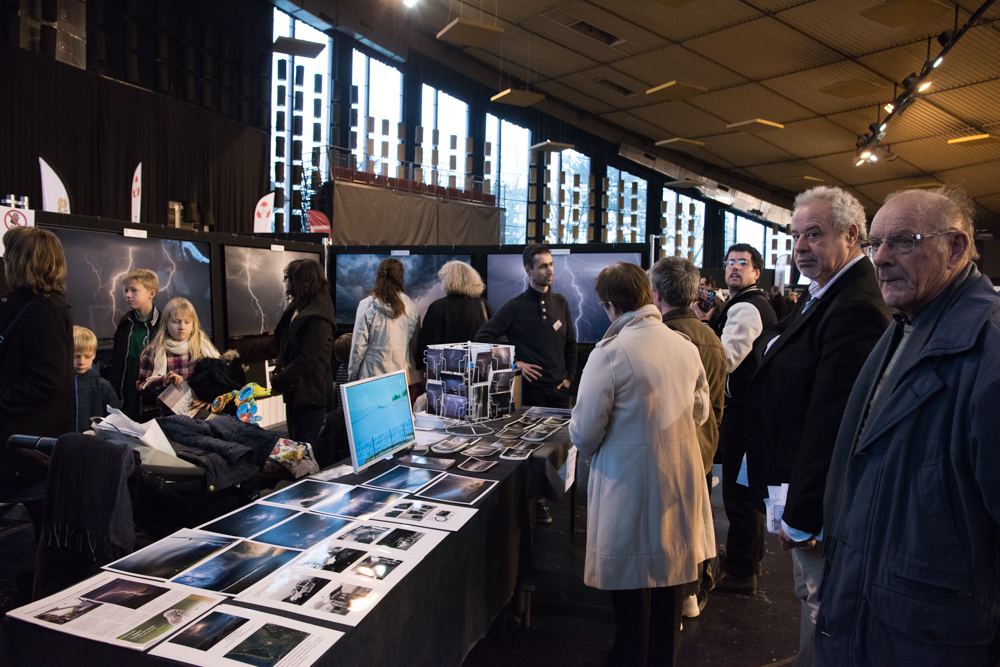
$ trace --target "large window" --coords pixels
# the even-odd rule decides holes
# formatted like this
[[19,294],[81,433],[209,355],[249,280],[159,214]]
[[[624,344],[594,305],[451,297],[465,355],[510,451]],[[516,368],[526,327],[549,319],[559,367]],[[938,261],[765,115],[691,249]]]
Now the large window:
[[661,211],[662,256],[671,256],[685,257],[699,266],[703,266],[705,203],[674,191],[665,187],[662,192]]
[[289,215],[300,215],[305,230],[305,212],[318,184],[328,178],[329,168],[326,151],[329,128],[329,95],[328,84],[331,68],[332,40],[320,31],[276,9],[273,14],[273,38],[288,37],[324,44],[328,47],[314,58],[296,57],[275,53],[272,57],[272,114],[271,121],[272,141],[271,162],[273,187],[284,189],[284,204],[275,209],[275,231],[287,231]]
[[522,244],[526,242],[526,230],[529,184],[529,161],[531,134],[529,130],[487,113],[486,121],[485,180],[490,184],[489,193],[497,195],[497,205],[506,209],[503,235],[506,244]]
[[725,249],[736,243],[744,243],[753,246],[767,260],[768,240],[770,229],[757,221],[726,211],[725,216]]
[[560,152],[547,153],[548,161],[546,166],[545,203],[547,214],[544,219],[548,225],[548,232],[545,237],[547,243],[586,243],[588,238],[588,223],[590,179],[590,158],[572,149],[568,149]]
[[606,203],[607,221],[605,226],[607,242],[645,242],[646,226],[647,181],[625,171],[607,167]]
[[352,131],[357,133],[357,144],[351,148],[359,170],[395,177],[398,173],[400,147],[405,139],[400,128],[402,113],[402,74],[396,69],[355,49],[352,55],[352,80],[358,91],[357,104],[352,106],[352,124],[357,119]]
[[472,148],[468,140],[468,105],[444,92],[424,84],[422,88],[421,120],[422,132],[421,154],[419,162],[421,166],[423,182],[447,187],[466,188],[466,179],[472,170],[470,165]]

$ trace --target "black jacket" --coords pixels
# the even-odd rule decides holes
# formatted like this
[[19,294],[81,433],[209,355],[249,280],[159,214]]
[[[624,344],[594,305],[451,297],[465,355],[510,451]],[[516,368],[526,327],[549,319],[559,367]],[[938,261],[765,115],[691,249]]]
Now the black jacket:
[[480,328],[494,315],[494,311],[484,298],[464,295],[450,294],[429,304],[420,329],[417,340],[417,347],[414,356],[416,370],[425,369],[424,353],[429,345],[472,341]]
[[110,372],[107,378],[119,398],[123,397],[123,387],[130,339],[133,327],[137,325],[147,327],[147,344],[152,341],[161,324],[161,311],[154,306],[150,319],[144,323],[138,322],[134,316],[134,310],[130,310],[121,318],[116,329],[113,340],[113,355]]
[[[763,512],[763,498],[768,497],[766,486],[790,483],[783,519],[790,527],[817,534],[823,526],[823,502],[827,475],[838,431],[851,390],[865,361],[891,321],[891,311],[885,304],[876,281],[873,264],[866,258],[860,260],[836,280],[822,296],[802,314],[807,298],[801,298],[792,313],[775,326],[765,330],[757,340],[752,353],[759,361],[748,392],[746,437],[748,474],[751,488]],[[780,337],[764,355],[766,344],[776,336]]]
[[272,389],[283,394],[285,403],[297,406],[324,406],[331,410],[333,406],[333,378],[330,363],[336,331],[336,317],[332,300],[328,292],[322,292],[292,319],[294,312],[291,306],[286,310],[275,330],[275,339],[278,349],[278,361],[271,379]]
[[[721,338],[727,322],[730,311],[737,303],[748,303],[752,305],[758,310],[761,320],[763,331],[776,325],[778,320],[771,305],[763,291],[754,285],[745,289],[729,299],[720,314],[720,318],[715,326],[715,332]],[[734,414],[744,408],[751,378],[757,366],[757,357],[751,352],[727,378],[727,396],[725,408],[729,412]]]
[[577,363],[577,348],[572,316],[567,301],[562,295],[549,291],[543,294],[529,286],[525,292],[509,300],[475,335],[475,342],[498,343],[504,335],[515,348],[515,359],[542,367],[542,377],[533,383],[540,387],[554,387],[566,379],[574,380]]
[[[26,289],[19,289],[0,297],[0,335],[5,337],[0,344],[0,492],[45,477],[46,470],[17,454],[8,454],[5,442],[11,434],[21,434],[54,437],[74,430],[73,367],[73,343],[70,307],[63,296],[57,293],[36,294]],[[8,330],[22,308],[27,308],[24,316],[12,330]]]
[[80,433],[91,429],[91,417],[97,416],[102,417],[107,415],[106,405],[120,410],[121,402],[109,382],[102,377],[95,367],[91,367],[88,371],[82,374],[75,374],[73,379],[75,400],[76,430]]

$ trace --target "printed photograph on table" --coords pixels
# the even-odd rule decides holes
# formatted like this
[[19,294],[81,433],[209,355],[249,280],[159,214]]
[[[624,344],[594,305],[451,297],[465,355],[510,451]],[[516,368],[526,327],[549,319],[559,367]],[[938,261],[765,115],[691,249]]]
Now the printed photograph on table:
[[169,640],[160,644],[152,651],[152,655],[203,667],[239,667],[247,664],[266,667],[306,667],[316,661],[342,636],[341,632],[254,610],[223,604],[199,618]]
[[376,524],[364,523],[358,523],[350,525],[349,529],[337,536],[336,539],[343,542],[352,542],[360,544],[370,545],[374,543],[390,531],[389,527]]
[[230,595],[237,595],[297,557],[300,552],[255,542],[243,541],[190,570],[174,578],[172,582]]
[[313,508],[317,512],[349,518],[362,519],[369,518],[385,507],[406,495],[402,493],[363,487],[355,487],[350,491]]
[[296,562],[296,566],[323,570],[338,573],[342,572],[365,556],[367,551],[341,546],[334,546],[330,540],[326,540],[303,554],[302,558]]
[[342,385],[341,392],[352,462],[356,474],[378,461],[415,442],[415,433],[408,391],[406,369]]
[[336,483],[323,482],[312,480],[304,480],[261,498],[262,502],[301,509],[308,509],[319,503],[336,495],[342,494],[350,490],[353,486]]
[[509,415],[511,414],[513,406],[513,398],[511,393],[495,393],[490,396],[492,407],[493,405],[493,416],[498,418]]
[[292,612],[310,617],[353,626],[359,622],[392,586],[375,579],[362,580],[353,575],[349,577],[325,571],[293,567],[289,567],[278,571],[271,577],[238,598],[238,601]]
[[121,635],[117,639],[124,642],[135,644],[142,648],[148,647],[152,641],[162,638],[192,621],[206,609],[213,606],[219,601],[215,598],[192,594],[176,602],[169,608]]
[[513,461],[523,461],[528,459],[531,455],[531,451],[526,449],[523,450],[514,448],[510,448],[502,451],[500,455],[501,459]]
[[458,466],[460,469],[471,472],[484,472],[494,466],[498,462],[494,461],[486,461],[470,457]]
[[420,491],[416,496],[430,499],[467,505],[475,504],[499,482],[495,480],[488,480],[466,477],[445,472],[440,478]]
[[466,396],[466,388],[464,376],[451,373],[440,373],[440,379],[444,386],[444,393],[447,395]]
[[[325,570],[340,573],[343,569],[341,562],[350,561],[349,566],[369,552],[382,553],[406,560],[419,561],[441,542],[447,536],[447,532],[420,528],[402,527],[398,524],[386,523],[358,522],[347,529],[341,534],[327,539],[308,550],[293,565]],[[366,530],[357,530],[362,526]]]
[[171,578],[235,543],[237,538],[215,535],[196,530],[182,529],[130,555],[104,566],[104,569],[163,580]]
[[463,450],[462,453],[467,456],[472,457],[482,458],[491,456],[496,450],[492,446],[484,444],[477,444]]
[[351,572],[359,576],[372,579],[384,580],[405,561],[391,558],[383,555],[368,554],[359,564],[351,568]]
[[398,491],[413,492],[424,486],[441,474],[427,469],[402,466],[400,465],[364,483],[367,486]]
[[468,507],[412,500],[406,500],[395,504],[378,515],[377,519],[391,522],[395,522],[435,529],[432,533],[440,531],[458,531],[478,510]]
[[229,337],[259,335],[274,331],[283,314],[287,304],[284,293],[284,271],[288,264],[295,260],[311,259],[321,261],[319,253],[284,251],[276,252],[268,248],[255,248],[226,245],[224,251],[227,324]]
[[299,515],[259,535],[255,539],[259,541],[292,549],[302,550],[308,548],[339,531],[349,523],[347,520],[322,514],[307,512]]
[[84,594],[87,599],[97,602],[113,604],[135,610],[169,591],[170,589],[147,582],[143,582],[122,578],[115,578],[114,580],[106,584]]
[[492,371],[489,378],[489,390],[491,394],[502,392],[508,392],[512,391],[514,376],[514,370],[502,370],[498,371]]
[[572,413],[572,409],[554,408],[534,406],[529,408],[526,411],[524,416],[534,418],[547,418],[552,417],[569,419]]
[[295,509],[255,503],[237,510],[206,524],[199,526],[200,530],[238,537],[248,538],[292,517],[299,512]]
[[428,415],[443,415],[443,404],[444,384],[428,380],[426,387],[426,406],[425,410]]
[[461,419],[466,416],[467,408],[467,398],[463,396],[450,395],[446,394],[442,397],[442,403],[443,407],[442,412],[443,416],[455,419]]

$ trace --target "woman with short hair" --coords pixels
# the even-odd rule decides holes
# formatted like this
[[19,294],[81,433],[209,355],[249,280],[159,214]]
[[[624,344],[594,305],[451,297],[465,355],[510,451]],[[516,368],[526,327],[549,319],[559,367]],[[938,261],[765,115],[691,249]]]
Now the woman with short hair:
[[361,301],[357,310],[348,371],[349,381],[354,381],[405,369],[409,363],[409,349],[419,325],[419,313],[416,305],[404,292],[404,267],[398,259],[390,258],[380,262],[372,294]]
[[454,260],[444,264],[438,272],[446,296],[431,303],[424,316],[417,342],[416,369],[423,370],[425,366],[424,356],[428,345],[473,341],[476,331],[495,314],[487,301],[481,297],[484,285],[479,273],[467,263]]
[[293,260],[286,268],[284,276],[285,292],[290,302],[275,330],[275,338],[278,348],[278,360],[270,381],[273,389],[281,393],[285,403],[289,435],[292,440],[316,444],[327,414],[334,406],[331,360],[336,332],[336,316],[324,268],[317,260]]
[[55,437],[75,430],[73,383],[73,340],[70,307],[64,297],[67,267],[61,243],[51,231],[35,227],[14,227],[4,234],[4,274],[12,291],[0,297],[0,501],[38,500],[45,494],[39,482],[46,477],[47,470],[44,466],[6,448],[7,439],[14,434]]
[[610,591],[616,616],[615,641],[607,665],[674,665],[683,599],[678,588],[699,578],[698,565],[715,555],[714,530],[697,431],[711,411],[708,385],[699,353],[689,339],[665,326],[653,302],[650,282],[641,267],[620,262],[601,271],[595,282],[596,292],[612,323],[603,339],[595,346],[583,371],[569,429],[571,440],[583,456],[592,458],[588,489],[587,545],[584,577],[586,585]]

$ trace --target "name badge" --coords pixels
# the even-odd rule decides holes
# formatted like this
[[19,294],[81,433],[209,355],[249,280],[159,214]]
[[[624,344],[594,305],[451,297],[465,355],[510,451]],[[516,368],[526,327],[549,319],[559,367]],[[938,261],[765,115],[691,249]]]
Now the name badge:
[[554,330],[557,331],[562,327],[562,324],[560,320],[556,320],[552,325]]

